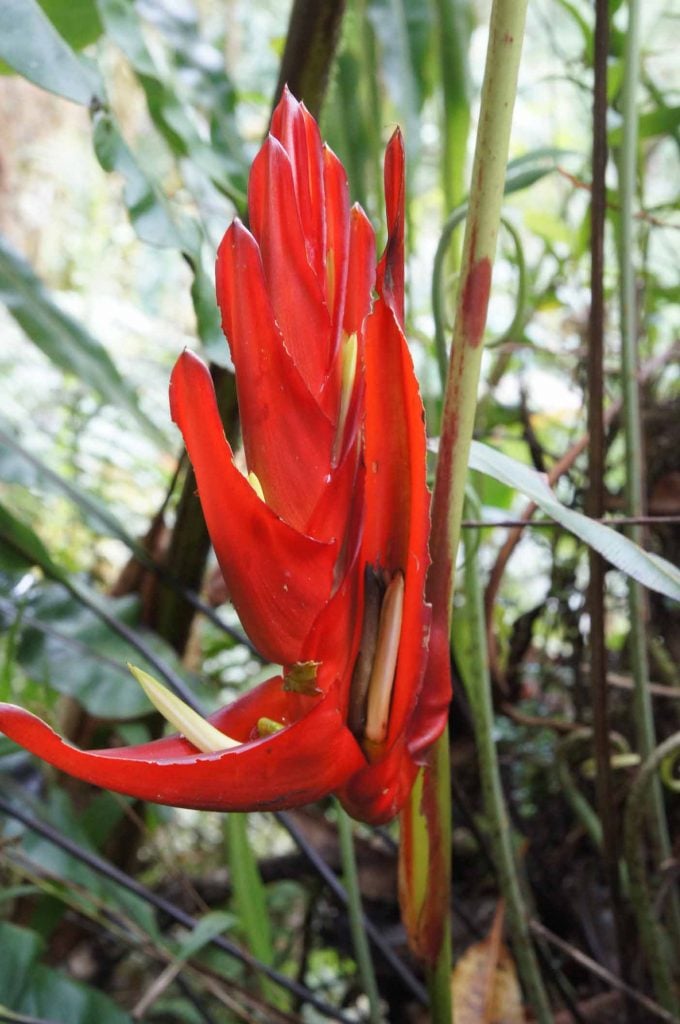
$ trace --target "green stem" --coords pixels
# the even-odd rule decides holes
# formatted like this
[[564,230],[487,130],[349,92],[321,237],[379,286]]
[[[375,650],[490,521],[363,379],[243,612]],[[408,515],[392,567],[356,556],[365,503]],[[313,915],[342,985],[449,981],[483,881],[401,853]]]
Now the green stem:
[[[447,727],[436,745],[431,779],[435,789],[436,805],[438,817],[439,840],[444,851],[444,859],[439,868],[445,875],[444,889],[448,897],[451,883],[451,802],[449,736]],[[444,920],[441,945],[439,954],[433,966],[427,966],[426,973],[430,1002],[431,1019],[434,1024],[450,1024],[453,1020],[451,985],[451,962],[452,956],[450,918],[450,897],[441,909]]]
[[450,929],[447,929],[442,948],[442,953],[433,968],[426,968],[427,985],[430,997],[430,1012],[432,1024],[446,1024],[453,1021],[453,1012],[451,986],[451,960],[452,954]]
[[469,648],[466,659],[467,671],[463,675],[473,717],[484,805],[499,885],[507,906],[507,919],[518,970],[538,1024],[551,1024],[553,1018],[529,932],[529,915],[522,892],[511,839],[512,832],[504,800],[494,739],[494,721],[482,590],[474,543],[467,539],[464,574],[465,612],[469,629]]
[[[225,842],[231,885],[240,925],[243,931],[247,947],[256,958],[269,966],[273,966],[274,952],[270,918],[268,913],[265,890],[248,835],[248,815],[241,813],[228,813],[223,820]],[[263,976],[260,981],[263,996],[279,1009],[287,1009],[288,997],[270,979]]]
[[[492,267],[500,222],[512,117],[526,13],[527,0],[494,0],[491,13],[489,42],[481,100],[479,127],[477,136],[450,361],[443,410],[443,424],[432,506],[431,550],[433,562],[428,578],[428,596],[433,608],[432,653],[442,671],[448,670],[448,656],[443,659],[441,647],[450,636],[455,561],[460,535],[469,450],[473,430]],[[450,855],[449,841],[450,799],[448,736],[444,733],[433,749],[434,767],[423,771],[421,807],[410,805],[409,816],[416,822],[424,806],[432,826],[424,850],[417,851],[420,833],[415,835],[411,857],[420,857],[446,876],[437,879],[439,907],[428,909],[437,916],[437,950],[428,962],[433,1024],[450,1024],[450,895],[448,878]]]
[[383,106],[380,88],[380,75],[375,30],[367,12],[368,0],[359,0],[357,13],[360,20],[360,50],[359,54],[360,64],[365,80],[364,125],[365,143],[369,154],[368,161],[371,171],[365,183],[372,186],[369,191],[373,191],[376,211],[384,208],[383,153],[380,127],[383,123]]
[[[629,0],[622,91],[623,136],[618,158],[620,216],[617,221],[617,239],[621,327],[621,346],[626,477],[626,515],[636,518],[645,514],[645,477],[642,448],[643,439],[638,382],[638,323],[636,293],[636,269],[632,256],[636,242],[634,212],[638,140],[638,112],[637,101],[640,57],[639,0]],[[643,758],[649,758],[656,746],[655,724],[649,685],[649,666],[646,634],[647,606],[645,591],[638,582],[628,579],[629,645],[634,691],[634,719],[639,750]],[[652,842],[657,860],[662,861],[671,858],[671,844],[659,778],[654,778],[651,784],[649,807]],[[676,891],[670,899],[670,921],[676,947],[676,956],[680,956],[680,901]],[[641,526],[628,527],[627,534],[639,545],[643,544],[643,530]]]
[[[587,799],[580,790],[571,768],[570,755],[574,748],[585,745],[589,750],[593,747],[594,734],[592,728],[584,727],[569,734],[556,748],[556,766],[560,787],[575,815],[587,833],[595,849],[602,853],[603,847],[603,832],[601,820]],[[626,739],[613,732],[609,736],[610,746],[623,753],[629,753],[630,749]],[[622,860],[619,864],[619,877],[621,890],[625,895],[629,890],[629,882],[625,863]]]
[[380,1024],[383,1019],[381,1011],[380,1000],[368,939],[363,923],[363,912],[353,839],[353,829],[351,820],[340,804],[336,802],[337,823],[344,884],[348,898],[347,907],[354,951],[357,965],[364,990],[369,1002],[369,1017],[371,1024]]
[[593,736],[593,730],[589,728],[583,728],[569,734],[556,748],[556,768],[561,790],[564,794],[574,814],[588,835],[595,849],[601,851],[603,842],[602,827],[600,819],[588,800],[581,791],[572,772],[569,755],[576,746],[588,745],[588,749],[592,748]]
[[[446,297],[445,279],[446,261],[454,232],[458,225],[468,216],[468,203],[464,202],[449,215],[442,228],[433,263],[433,270],[431,296],[435,334],[435,350],[442,386],[446,385],[448,366],[448,355],[446,339],[446,313],[445,309]],[[502,336],[487,344],[487,348],[495,347],[513,338],[522,331],[526,317],[527,275],[526,263],[519,233],[512,223],[503,216],[500,221],[510,235],[515,246],[515,264],[518,274],[517,300],[512,321]]]
[[491,269],[499,230],[511,125],[527,5],[526,0],[495,0],[491,13],[490,36],[481,100],[480,117],[473,166],[461,272],[444,404],[440,452],[433,498],[432,553],[438,564],[433,572],[436,609],[445,608],[449,619],[453,584],[453,568],[459,541],[468,458],[474,423],[483,348],[482,344],[491,280]]
[[631,896],[657,999],[666,1010],[680,1017],[680,1005],[674,988],[672,974],[669,965],[671,961],[661,926],[655,915],[647,881],[646,860],[641,840],[644,833],[648,810],[650,787],[658,783],[657,772],[664,761],[680,749],[680,733],[676,733],[655,749],[642,765],[628,796],[624,818],[624,852],[630,875]]

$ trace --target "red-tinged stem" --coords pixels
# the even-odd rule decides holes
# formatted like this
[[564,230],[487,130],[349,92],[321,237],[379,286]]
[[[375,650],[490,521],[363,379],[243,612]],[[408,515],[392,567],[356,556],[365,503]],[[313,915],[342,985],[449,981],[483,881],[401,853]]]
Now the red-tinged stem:
[[[428,595],[433,607],[433,639],[449,638],[456,555],[460,537],[467,467],[474,423],[492,269],[499,226],[513,110],[524,29],[527,0],[494,0],[491,15],[489,40],[474,161],[450,359],[444,403],[440,449],[432,506],[431,550],[433,563],[428,580]],[[435,745],[432,769],[424,769],[421,785],[416,786],[403,820],[411,827],[422,818],[422,809],[436,802],[438,823],[424,848],[418,849],[418,831],[414,829],[414,877],[429,878],[447,876],[450,853],[450,787],[442,782],[442,766],[446,767],[444,778],[448,784],[448,739],[445,733]],[[437,886],[437,908],[427,898],[427,886],[419,892],[404,890],[406,922],[439,915],[438,948],[428,967],[433,1024],[451,1023],[449,892],[442,900],[441,887]]]
[[452,568],[459,543],[467,466],[475,416],[488,302],[500,219],[512,117],[526,13],[526,0],[495,0],[491,15],[490,34],[472,176],[461,271],[444,405],[439,458],[432,505],[432,551],[435,557],[430,587],[435,613],[449,617],[453,584]]

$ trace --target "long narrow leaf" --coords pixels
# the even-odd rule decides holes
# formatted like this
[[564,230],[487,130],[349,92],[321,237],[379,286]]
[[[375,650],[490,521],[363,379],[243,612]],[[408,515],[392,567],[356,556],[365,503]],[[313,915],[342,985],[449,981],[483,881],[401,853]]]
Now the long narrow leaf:
[[680,571],[668,561],[642,549],[626,537],[609,527],[563,505],[555,496],[540,474],[531,468],[484,444],[473,441],[470,456],[470,467],[517,489],[537,504],[544,512],[601,554],[610,563],[649,588],[676,600],[680,600]]
[[[274,957],[271,925],[268,914],[265,890],[250,842],[247,829],[248,818],[246,814],[231,813],[226,817],[224,828],[228,864],[240,925],[251,953],[264,963],[272,966]],[[285,1008],[285,1000],[279,990],[263,978],[263,994],[281,1008]]]

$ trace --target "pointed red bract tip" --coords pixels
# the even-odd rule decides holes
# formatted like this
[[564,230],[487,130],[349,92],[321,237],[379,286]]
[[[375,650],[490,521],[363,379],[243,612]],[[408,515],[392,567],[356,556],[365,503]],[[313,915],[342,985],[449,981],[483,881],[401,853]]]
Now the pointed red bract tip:
[[405,219],[405,154],[403,138],[398,128],[389,141],[385,157],[384,179],[388,233],[388,240],[378,267],[378,290],[385,298],[403,329],[404,323],[404,241]]

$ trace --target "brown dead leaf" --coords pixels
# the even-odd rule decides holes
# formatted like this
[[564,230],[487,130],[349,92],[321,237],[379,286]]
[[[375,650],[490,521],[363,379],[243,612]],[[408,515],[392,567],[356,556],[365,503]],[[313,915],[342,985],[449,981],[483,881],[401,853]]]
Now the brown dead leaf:
[[504,908],[501,900],[498,906],[490,932],[486,939],[469,947],[456,964],[452,977],[452,993],[455,1024],[527,1024],[522,1002],[521,992],[513,960],[509,951],[502,941]]

